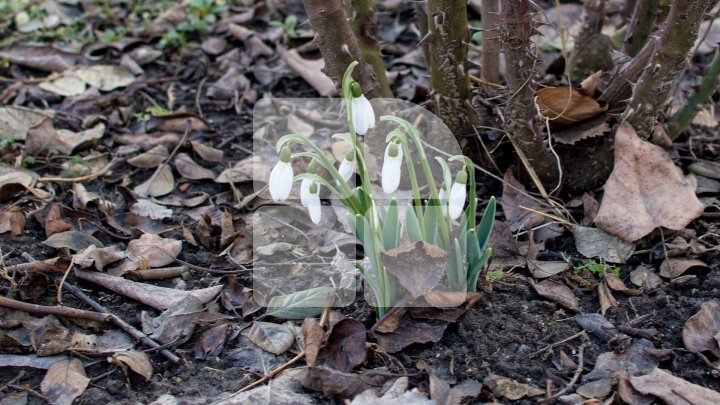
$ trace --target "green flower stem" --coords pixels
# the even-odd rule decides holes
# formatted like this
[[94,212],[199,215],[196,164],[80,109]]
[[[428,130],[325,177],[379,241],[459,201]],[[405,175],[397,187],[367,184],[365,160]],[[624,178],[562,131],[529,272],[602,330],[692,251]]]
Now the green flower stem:
[[[387,120],[395,122],[405,128],[409,136],[412,137],[416,145],[427,182],[431,192],[431,199],[439,203],[439,195],[422,143],[416,128],[410,123],[402,118],[391,116],[384,116],[379,119],[382,120]],[[443,249],[449,249],[450,245],[450,240],[448,227],[446,222],[444,220],[438,221],[440,228],[440,232],[443,239]],[[444,214],[440,204],[433,205],[437,212],[438,218],[444,218]]]

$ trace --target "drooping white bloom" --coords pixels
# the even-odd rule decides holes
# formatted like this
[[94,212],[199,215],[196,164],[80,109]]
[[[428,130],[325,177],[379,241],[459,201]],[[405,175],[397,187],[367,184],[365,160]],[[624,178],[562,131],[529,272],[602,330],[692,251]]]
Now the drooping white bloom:
[[445,185],[443,183],[443,185],[440,189],[438,194],[439,196],[439,202],[441,207],[442,207],[444,215],[448,215],[448,203],[447,194],[445,189]]
[[271,172],[268,184],[270,193],[273,200],[278,201],[282,201],[287,199],[291,191],[294,177],[294,173],[290,159],[290,150],[286,146],[281,152],[279,161],[273,168]]
[[313,180],[306,178],[305,178],[301,181],[300,192],[301,203],[303,207],[308,207],[308,202],[311,197],[310,191],[310,187],[313,182]]
[[370,102],[362,93],[358,96],[354,96],[352,100],[351,111],[352,109],[352,120],[355,131],[358,135],[365,135],[369,129],[375,128],[375,116],[374,111]]
[[397,190],[399,186],[401,177],[401,171],[403,160],[403,150],[397,143],[392,142],[387,145],[384,156],[382,171],[381,182],[383,190],[386,194],[390,194]]
[[342,179],[347,182],[351,177],[354,172],[354,153],[355,155],[353,148],[347,152],[345,158],[341,162],[339,166],[338,171]]
[[322,209],[321,202],[319,197],[320,193],[320,184],[313,182],[309,188],[309,196],[307,205],[308,211],[311,221],[315,224],[319,224],[321,217]]
[[[300,192],[301,202],[302,206],[306,207],[308,206],[308,202],[310,198],[310,186],[314,183],[313,179],[305,178],[301,181]],[[307,173],[316,174],[317,172],[317,164],[315,160],[312,160],[307,168]]]
[[448,212],[451,218],[454,219],[458,218],[462,214],[467,194],[466,188],[467,178],[467,172],[463,170],[458,173],[458,175],[450,190],[450,195],[448,201]]

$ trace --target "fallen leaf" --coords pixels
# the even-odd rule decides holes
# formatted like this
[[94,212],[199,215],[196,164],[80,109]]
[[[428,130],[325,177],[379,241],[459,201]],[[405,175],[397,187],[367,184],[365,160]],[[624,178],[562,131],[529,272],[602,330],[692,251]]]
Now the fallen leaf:
[[47,72],[60,72],[83,63],[83,56],[68,52],[54,46],[16,44],[12,47],[0,49],[0,58],[9,58],[15,64]]
[[80,279],[92,282],[117,293],[140,302],[158,310],[164,310],[178,306],[184,301],[194,298],[205,304],[215,299],[222,288],[222,284],[210,287],[188,291],[156,286],[151,284],[131,281],[123,278],[102,273],[76,270],[75,275]]
[[173,215],[173,211],[163,206],[146,199],[138,199],[131,207],[130,211],[138,215],[148,217],[152,219],[163,219],[171,217]]
[[215,177],[214,172],[195,163],[189,155],[185,153],[178,153],[174,160],[175,169],[185,178],[193,180],[214,179]]
[[618,302],[614,297],[605,283],[600,283],[598,286],[598,293],[600,305],[600,311],[603,316],[605,315],[606,311],[610,308],[618,306]]
[[643,375],[629,375],[630,384],[640,393],[653,395],[669,405],[702,404],[716,404],[720,403],[720,392],[715,391],[674,376],[667,371],[657,368],[648,373]]
[[404,316],[407,312],[407,308],[400,308],[393,313],[387,317],[376,327],[375,331],[382,333],[390,333],[395,332],[398,328],[400,322]]
[[634,296],[642,295],[642,291],[633,289],[627,287],[621,279],[617,275],[607,272],[605,273],[604,280],[605,282],[610,289],[629,295]]
[[620,124],[615,140],[615,162],[613,171],[605,186],[605,193],[595,223],[600,228],[629,242],[638,240],[660,226],[675,230],[682,229],[704,212],[704,206],[696,197],[693,183],[685,178],[673,162],[668,152],[660,147],[639,138],[630,124],[624,122]]
[[185,4],[176,4],[161,13],[153,19],[151,23],[147,24],[141,34],[140,36],[152,38],[161,37],[167,31],[175,27],[182,22],[187,20],[188,17]]
[[328,336],[326,345],[321,348],[317,357],[317,364],[322,365],[345,372],[349,372],[356,366],[362,363],[365,359],[367,353],[366,344],[366,331],[364,326],[361,322],[351,319],[343,319],[334,325]]
[[232,330],[232,325],[228,323],[223,323],[208,330],[199,338],[194,347],[194,357],[200,360],[204,360],[209,357],[214,358],[218,356],[224,347],[224,345],[228,336]]
[[287,351],[292,345],[295,339],[292,331],[287,326],[268,322],[255,321],[247,334],[248,338],[260,348],[270,353],[278,355]]
[[176,304],[170,307],[157,317],[151,317],[147,311],[141,311],[142,331],[151,338],[156,340],[162,344],[169,344],[178,345],[183,343],[191,337],[196,325],[200,319],[203,311],[203,303],[197,298],[191,295],[188,295]]
[[278,47],[278,52],[280,56],[286,64],[316,90],[320,95],[324,97],[336,95],[337,91],[336,87],[332,80],[323,72],[324,62],[322,59],[312,60],[303,59],[295,48],[288,51],[281,47]]
[[707,268],[707,265],[703,262],[696,259],[674,258],[668,258],[660,265],[660,276],[667,278],[674,278],[680,276],[692,267],[702,267]]
[[134,192],[142,197],[146,197],[150,196],[155,197],[161,196],[172,192],[174,188],[174,179],[171,168],[167,164],[163,164],[159,166],[150,178],[143,183],[134,188]]
[[88,234],[76,231],[67,231],[54,234],[44,241],[42,242],[44,245],[52,247],[56,249],[68,248],[74,251],[81,251],[92,245],[99,247],[105,246],[99,240]]
[[602,71],[598,71],[586,77],[582,82],[579,89],[584,95],[592,97],[597,89],[598,85],[600,84],[600,80],[602,76]]
[[132,255],[138,258],[149,268],[154,268],[159,267],[173,263],[180,252],[182,248],[182,241],[169,238],[163,238],[157,235],[151,234],[144,234],[138,239],[133,240],[128,243],[128,252]]
[[316,367],[318,354],[322,343],[324,339],[324,333],[323,329],[316,318],[305,318],[302,325],[302,331],[304,344],[305,360],[309,367]]
[[576,393],[584,397],[589,399],[594,398],[602,399],[608,396],[612,390],[613,386],[613,379],[607,378],[597,380],[593,381],[583,384],[576,389]]
[[23,326],[26,328],[30,338],[30,343],[37,354],[41,356],[50,356],[64,352],[71,344],[71,340],[72,336],[68,329],[61,325],[57,318],[51,315],[38,319],[33,319],[23,322]]
[[716,356],[720,356],[720,343],[717,338],[718,333],[720,333],[720,301],[715,300],[702,303],[700,311],[688,319],[683,329],[682,335],[684,344],[687,349],[693,352],[711,351]]
[[573,225],[572,229],[577,251],[587,258],[598,258],[606,262],[615,263],[624,263],[631,257],[635,250],[635,245],[631,243],[626,242],[620,238],[604,231],[602,229]]
[[148,356],[145,352],[134,350],[129,350],[127,351],[118,352],[113,354],[112,359],[117,362],[126,366],[139,375],[145,378],[146,381],[149,381],[152,375],[152,364]]
[[69,223],[61,219],[61,210],[60,205],[55,203],[51,204],[44,222],[45,231],[47,238],[55,234],[67,231],[72,230],[72,225]]
[[623,352],[617,353],[612,351],[603,353],[599,355],[592,371],[583,377],[586,381],[590,381],[603,378],[613,378],[614,372],[622,372],[630,375],[641,372],[646,372],[657,367],[660,361],[647,350],[654,349],[654,345],[647,339],[641,338],[633,340],[631,346]]
[[513,401],[519,400],[523,398],[543,395],[544,391],[530,384],[524,384],[509,378],[500,376],[490,373],[483,381],[484,385],[488,387],[496,396],[501,396]]
[[206,145],[198,141],[191,141],[192,148],[202,159],[210,162],[223,163],[224,159],[224,153],[223,151]]
[[409,382],[407,377],[402,377],[395,380],[389,388],[381,394],[373,389],[369,389],[354,397],[349,405],[390,405],[395,404],[418,405],[436,405],[440,403],[435,400],[428,399],[427,395],[416,388],[409,390]]
[[75,132],[64,129],[55,129],[51,119],[46,119],[41,124],[30,129],[27,136],[26,143],[26,150],[28,154],[37,155],[46,152],[57,151],[65,155],[70,155],[78,147],[98,139],[102,138],[105,132],[105,125],[100,123],[92,128],[79,132]]
[[384,350],[389,353],[395,353],[400,351],[411,344],[418,343],[437,342],[441,339],[448,324],[447,322],[437,321],[419,321],[406,314],[401,320],[396,331],[391,333],[376,333],[375,335],[378,345]]
[[539,283],[533,283],[532,286],[540,296],[551,300],[573,311],[578,312],[579,310],[579,301],[570,288],[563,284],[550,280],[546,280]]
[[571,268],[572,264],[568,262],[560,261],[539,261],[528,259],[527,262],[528,267],[534,277],[540,279],[549,277],[553,275],[561,273]]
[[287,122],[286,124],[288,133],[293,133],[301,135],[307,138],[313,134],[315,130],[313,126],[300,118],[297,115],[291,114],[287,117]]
[[57,77],[51,76],[45,81],[38,84],[38,87],[46,91],[65,97],[71,97],[83,94],[87,88],[85,82],[72,72],[68,72]]
[[54,119],[54,112],[50,110],[44,110],[34,109],[18,106],[0,106],[0,128],[3,128],[3,134],[13,140],[23,141],[25,140],[29,129],[39,124],[45,119]]
[[347,373],[321,366],[315,367],[307,367],[305,370],[305,376],[302,382],[303,387],[313,390],[323,392],[324,395],[333,397],[352,398],[366,390],[375,387],[380,387],[391,378],[383,373],[368,373],[368,375],[353,373]]
[[503,193],[500,201],[507,221],[510,225],[510,229],[514,232],[520,230],[527,230],[545,222],[546,218],[536,212],[525,209],[528,208],[537,211],[543,212],[545,209],[540,203],[530,197],[527,193],[525,188],[514,176],[511,169],[507,169],[503,179]]
[[392,249],[381,253],[381,261],[383,266],[398,279],[399,283],[407,290],[413,298],[417,298],[433,290],[438,284],[447,271],[447,252],[434,245],[420,241],[413,244]]
[[89,85],[97,88],[102,91],[111,91],[117,88],[125,87],[131,84],[135,81],[134,75],[124,67],[116,65],[95,65],[93,66],[82,66],[74,70],[72,73]]
[[133,157],[127,160],[128,163],[136,167],[143,168],[156,168],[166,160],[169,155],[168,149],[163,145],[157,145],[150,150]]
[[113,263],[126,258],[128,254],[118,247],[119,246],[98,247],[91,245],[74,256],[74,263],[83,268],[94,267],[97,271],[102,271],[106,265]]
[[68,360],[61,360],[55,363],[49,368],[40,385],[40,390],[47,398],[50,403],[54,405],[71,405],[74,399],[81,395],[90,383],[90,378],[87,377],[83,366],[80,360],[74,359]]
[[335,289],[331,287],[318,287],[286,295],[272,297],[268,305],[266,314],[277,318],[288,319],[303,319],[307,317],[316,316],[320,313],[326,304],[328,297],[335,295]]
[[559,126],[568,126],[593,117],[603,112],[606,108],[601,107],[599,103],[593,98],[583,94],[579,90],[569,87],[546,87],[535,92],[535,101],[539,107],[540,113],[542,116],[549,119],[552,124]]
[[630,279],[632,283],[639,287],[643,287],[646,292],[655,289],[661,285],[663,281],[653,270],[642,265],[633,270],[630,274]]
[[7,210],[0,212],[0,235],[6,232],[10,232],[12,236],[20,236],[24,231],[26,222],[25,215],[19,207],[9,208]]

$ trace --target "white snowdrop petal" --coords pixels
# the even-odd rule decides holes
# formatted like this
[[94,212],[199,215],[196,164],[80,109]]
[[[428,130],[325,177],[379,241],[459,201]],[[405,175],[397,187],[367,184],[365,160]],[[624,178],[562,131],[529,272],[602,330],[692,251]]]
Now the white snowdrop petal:
[[352,99],[352,118],[353,124],[355,131],[358,135],[365,135],[368,129],[368,124],[366,118],[367,117],[364,110],[364,105],[360,96]]
[[448,215],[448,202],[446,192],[444,187],[440,189],[438,194],[439,196],[439,201],[441,206],[443,210],[444,215]]
[[448,207],[448,211],[451,218],[454,219],[458,218],[462,213],[465,202],[466,196],[466,188],[465,184],[461,184],[456,182],[452,186],[450,192]]
[[307,204],[308,211],[311,221],[315,224],[319,224],[321,217],[322,209],[321,202],[319,196],[319,185],[317,193],[310,193],[310,197],[308,201],[308,206]]
[[361,98],[364,105],[363,111],[365,115],[365,119],[367,124],[368,129],[375,128],[376,121],[374,111],[370,102],[363,94]]
[[302,180],[300,188],[300,194],[301,202],[302,206],[307,207],[311,195],[310,191],[310,187],[313,181],[307,178]]
[[382,169],[381,182],[383,190],[386,194],[390,194],[397,190],[400,184],[402,164],[403,153],[402,149],[398,147],[398,153],[396,157],[389,156],[390,149],[392,145],[392,143],[387,146],[385,151],[385,155]]
[[270,175],[268,186],[272,199],[276,201],[282,201],[288,198],[292,189],[294,174],[292,166],[290,162],[279,161],[273,168]]
[[353,162],[346,160],[348,159],[343,159],[338,169],[338,171],[342,178],[346,181],[348,181],[352,175],[354,170],[353,166]]

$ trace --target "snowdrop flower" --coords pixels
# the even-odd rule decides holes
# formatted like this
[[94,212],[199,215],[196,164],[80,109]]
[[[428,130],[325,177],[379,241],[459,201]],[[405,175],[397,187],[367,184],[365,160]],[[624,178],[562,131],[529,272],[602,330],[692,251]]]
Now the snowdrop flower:
[[[314,183],[313,179],[305,178],[301,182],[300,192],[301,202],[302,206],[308,207],[308,202],[310,198],[310,186]],[[310,163],[307,168],[307,173],[316,174],[317,170],[317,165],[315,160],[313,159]]]
[[439,191],[439,203],[443,210],[443,215],[448,215],[448,203],[447,194],[445,188],[445,183],[443,183],[443,184]]
[[347,182],[353,174],[354,170],[354,163],[355,153],[354,149],[350,149],[343,160],[340,164],[338,171],[343,180]]
[[403,151],[399,144],[396,140],[388,144],[385,151],[382,171],[381,182],[383,190],[386,194],[391,194],[399,187],[403,160]]
[[375,128],[375,115],[370,101],[362,94],[362,90],[360,86],[356,81],[351,84],[352,98],[351,105],[352,117],[352,121],[355,131],[359,135],[365,135],[369,129]]
[[458,173],[450,191],[450,195],[448,201],[448,212],[451,218],[454,219],[458,218],[462,214],[467,194],[466,188],[467,178],[467,173],[465,168]]
[[286,146],[281,151],[279,161],[273,168],[270,174],[268,186],[272,199],[276,201],[282,201],[287,199],[291,191],[294,177],[294,174],[291,162],[291,150]]
[[321,203],[319,196],[320,192],[320,184],[313,182],[309,188],[309,197],[307,203],[308,212],[311,220],[314,224],[319,224],[321,218],[321,214],[322,210]]

